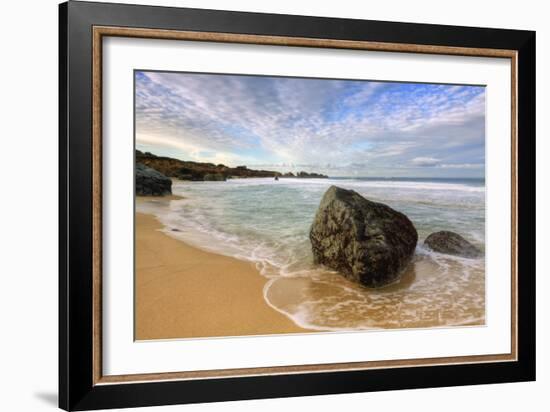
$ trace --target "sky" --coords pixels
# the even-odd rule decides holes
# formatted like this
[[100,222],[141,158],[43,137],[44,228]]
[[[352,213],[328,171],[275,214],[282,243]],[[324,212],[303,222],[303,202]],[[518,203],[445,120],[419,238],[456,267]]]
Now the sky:
[[485,87],[475,86],[405,83],[376,81],[290,78],[282,77],[135,71],[135,113],[137,149],[180,159],[270,170],[319,172],[331,176],[402,177],[485,177]]

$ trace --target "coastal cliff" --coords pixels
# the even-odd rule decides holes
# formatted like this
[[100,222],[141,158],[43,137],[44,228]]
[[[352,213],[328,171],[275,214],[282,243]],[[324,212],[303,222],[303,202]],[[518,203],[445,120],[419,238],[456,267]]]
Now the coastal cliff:
[[285,177],[308,178],[328,178],[328,176],[317,173],[308,173],[303,171],[299,172],[295,175],[291,172],[283,174],[277,171],[259,170],[250,169],[246,166],[229,167],[223,164],[218,164],[188,161],[181,160],[168,157],[158,156],[148,152],[142,152],[136,149],[136,163],[140,163],[159,172],[168,177],[176,178],[181,180],[198,181],[222,181],[233,178],[272,177],[285,178]]

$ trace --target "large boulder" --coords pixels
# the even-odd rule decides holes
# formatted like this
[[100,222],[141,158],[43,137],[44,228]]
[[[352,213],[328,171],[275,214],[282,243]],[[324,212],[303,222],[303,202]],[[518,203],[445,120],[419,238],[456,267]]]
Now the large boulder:
[[465,257],[472,258],[480,257],[483,253],[475,246],[458,234],[450,231],[441,231],[430,234],[425,240],[424,244],[434,251],[441,253]]
[[136,180],[136,195],[143,196],[159,196],[168,195],[172,193],[171,189],[172,183],[171,179],[159,172],[140,163],[136,163],[136,170],[135,174]]
[[384,204],[371,201],[363,197],[354,191],[331,186],[323,196],[310,230],[310,237],[315,264],[322,264],[367,287],[380,287],[399,280],[401,273],[410,261],[417,243],[418,237],[416,229],[406,216]]

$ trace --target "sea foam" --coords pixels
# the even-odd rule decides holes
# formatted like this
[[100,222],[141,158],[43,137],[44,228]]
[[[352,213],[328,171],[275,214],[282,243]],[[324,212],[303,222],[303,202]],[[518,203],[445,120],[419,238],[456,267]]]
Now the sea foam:
[[[483,250],[485,235],[485,190],[483,182],[427,180],[317,179],[236,179],[225,182],[174,182],[173,192],[185,198],[167,202],[151,201],[138,203],[137,210],[156,215],[163,225],[166,234],[205,250],[253,262],[263,276],[269,279],[264,290],[264,297],[270,306],[291,318],[300,326],[322,330],[334,330],[445,326],[483,323],[485,311],[484,259],[468,259],[438,254],[423,247],[422,241],[431,231],[450,230],[460,233]],[[336,273],[314,266],[308,237],[310,225],[324,191],[332,184],[351,189],[372,200],[383,202],[404,213],[413,221],[419,233],[419,242],[412,265],[399,284],[378,290],[369,290],[348,281]]]

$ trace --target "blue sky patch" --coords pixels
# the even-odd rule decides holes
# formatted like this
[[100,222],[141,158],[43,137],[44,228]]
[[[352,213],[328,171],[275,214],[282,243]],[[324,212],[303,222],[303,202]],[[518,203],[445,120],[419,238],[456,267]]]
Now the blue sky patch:
[[135,85],[136,145],[138,149],[188,160],[267,168],[282,171],[296,171],[297,166],[334,176],[483,177],[485,156],[485,87],[471,86],[344,80],[312,79],[254,76],[135,71]]

